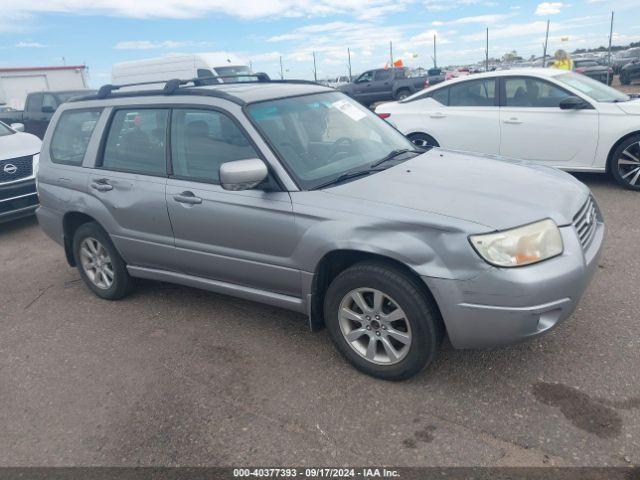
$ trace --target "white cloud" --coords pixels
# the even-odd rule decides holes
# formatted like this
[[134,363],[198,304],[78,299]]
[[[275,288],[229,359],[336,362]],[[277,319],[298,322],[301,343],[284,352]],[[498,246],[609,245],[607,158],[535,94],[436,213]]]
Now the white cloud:
[[212,42],[177,41],[168,40],[163,41],[135,40],[137,41],[122,41],[117,43],[114,47],[114,49],[123,50],[133,50],[166,49],[186,48],[191,47],[209,48],[213,46]]
[[20,41],[14,45],[14,47],[19,48],[44,48],[48,46],[37,42],[25,41]]
[[441,21],[434,21],[430,24],[433,26],[452,25],[479,24],[489,25],[501,22],[513,16],[513,14],[484,14],[486,15],[471,16],[459,18],[458,19],[445,22]]
[[534,15],[543,16],[552,15],[560,13],[562,8],[566,7],[567,5],[561,2],[545,2],[538,4]]

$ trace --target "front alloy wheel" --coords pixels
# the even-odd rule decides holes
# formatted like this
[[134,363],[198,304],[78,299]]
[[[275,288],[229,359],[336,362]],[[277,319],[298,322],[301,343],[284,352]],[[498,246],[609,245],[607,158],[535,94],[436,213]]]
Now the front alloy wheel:
[[364,288],[359,288],[349,292],[342,299],[339,309],[339,323],[341,332],[348,344],[354,351],[367,360],[378,365],[392,365],[402,361],[407,354],[411,344],[411,329],[404,312],[390,296],[376,289]]
[[617,182],[627,188],[635,190],[640,190],[640,135],[635,135],[621,144],[615,152],[612,161],[612,174]]

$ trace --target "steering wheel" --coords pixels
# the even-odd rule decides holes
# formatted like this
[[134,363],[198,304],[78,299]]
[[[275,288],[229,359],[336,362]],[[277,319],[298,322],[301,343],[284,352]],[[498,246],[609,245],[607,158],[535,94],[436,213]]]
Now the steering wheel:
[[333,144],[330,151],[330,157],[333,161],[333,159],[340,154],[348,155],[351,151],[353,147],[353,142],[351,138],[347,137],[339,137]]

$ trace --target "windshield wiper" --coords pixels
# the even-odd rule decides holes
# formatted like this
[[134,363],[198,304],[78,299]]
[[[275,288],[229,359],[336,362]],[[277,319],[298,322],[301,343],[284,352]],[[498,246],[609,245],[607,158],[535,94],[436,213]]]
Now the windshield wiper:
[[315,190],[319,189],[335,184],[339,183],[343,181],[361,176],[368,175],[373,172],[381,171],[378,169],[368,169],[366,170],[358,170],[345,172],[340,175],[334,179],[321,184],[313,188]]
[[371,168],[374,168],[402,154],[411,152],[416,153],[424,153],[423,151],[415,149],[395,149],[390,152],[383,158],[371,164]]

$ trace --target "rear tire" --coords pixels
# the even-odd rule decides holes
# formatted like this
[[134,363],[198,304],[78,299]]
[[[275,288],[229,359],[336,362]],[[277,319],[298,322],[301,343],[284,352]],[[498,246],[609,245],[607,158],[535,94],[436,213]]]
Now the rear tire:
[[78,227],[73,238],[73,251],[75,262],[81,277],[88,288],[95,294],[101,298],[109,300],[115,300],[123,298],[133,290],[134,283],[126,268],[126,264],[117,251],[108,235],[97,223],[89,222]]
[[395,100],[398,101],[404,100],[406,98],[411,95],[411,92],[409,90],[405,89],[401,89],[396,93]]
[[357,264],[340,273],[331,283],[326,293],[324,301],[325,324],[338,351],[356,368],[364,373],[385,380],[405,380],[419,372],[434,359],[444,334],[444,329],[439,312],[433,301],[427,296],[417,281],[395,266],[381,262],[366,261]]
[[408,139],[412,141],[416,146],[423,148],[434,147],[438,147],[440,146],[436,140],[431,136],[425,133],[416,133],[408,135]]
[[612,176],[619,185],[631,190],[640,191],[640,134],[635,134],[623,141],[616,149],[611,156],[609,168]]

